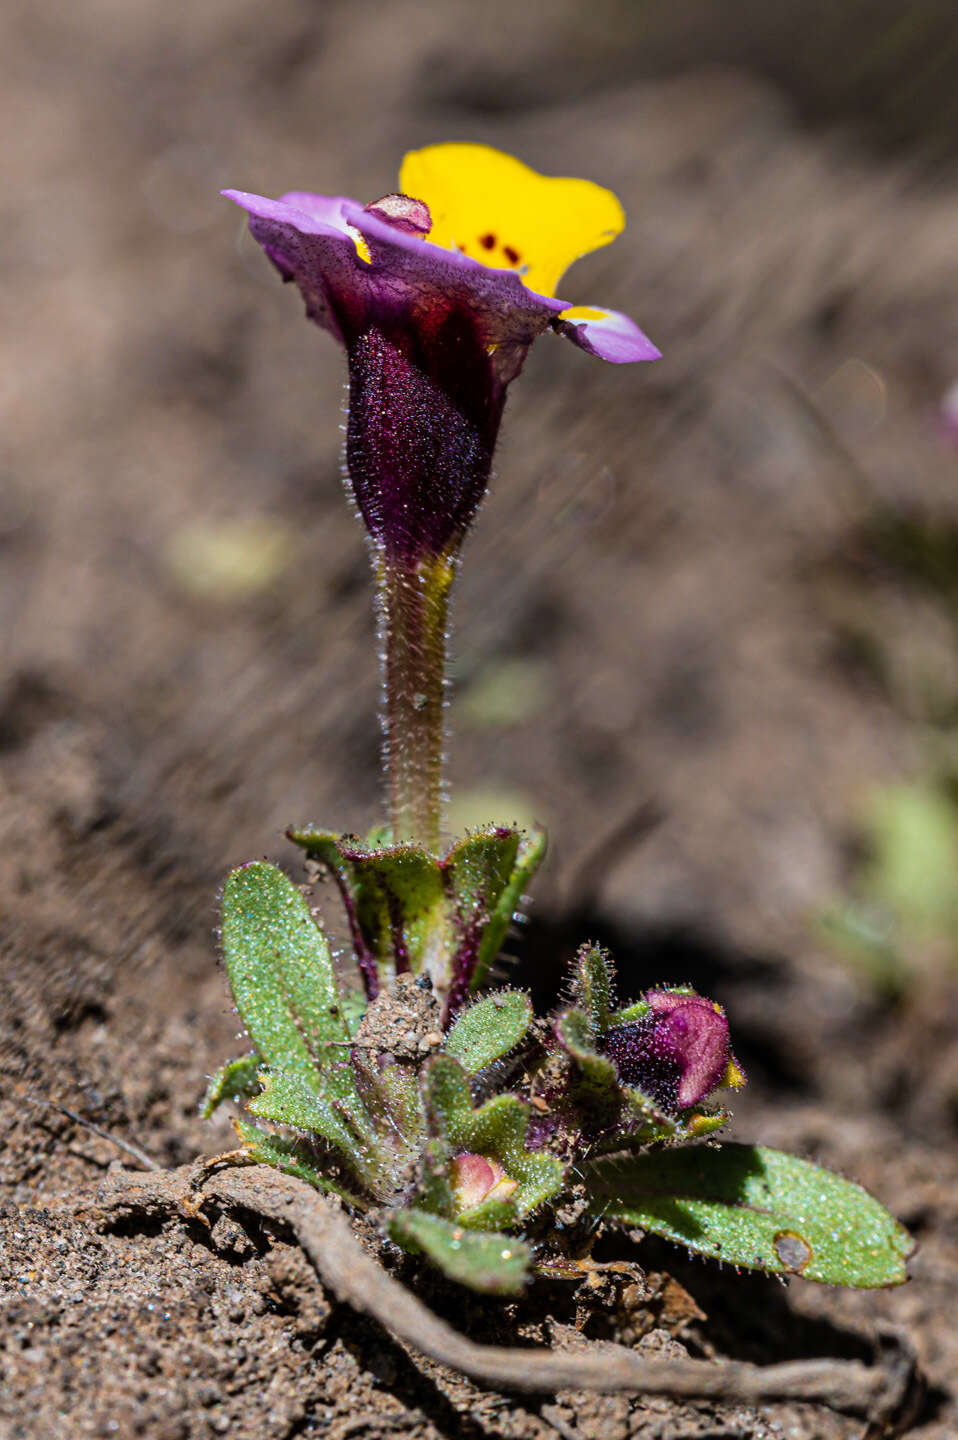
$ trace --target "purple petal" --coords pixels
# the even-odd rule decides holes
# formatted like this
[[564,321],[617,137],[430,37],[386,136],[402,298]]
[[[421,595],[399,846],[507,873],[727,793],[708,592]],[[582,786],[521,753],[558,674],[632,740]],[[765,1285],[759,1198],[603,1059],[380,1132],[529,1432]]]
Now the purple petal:
[[655,360],[661,358],[661,352],[628,316],[616,311],[603,311],[600,318],[560,317],[555,323],[554,328],[588,353],[615,364]]
[[[467,311],[472,316],[479,342],[491,352],[493,369],[503,386],[518,374],[530,345],[569,303],[530,292],[513,270],[495,269],[454,251],[433,244],[391,221],[382,211],[368,210],[353,200],[291,191],[278,200],[233,190],[222,193],[249,212],[251,231],[285,278],[294,280],[306,300],[308,315],[349,345],[349,336],[373,325],[388,332],[401,328],[407,333],[427,331],[452,311]],[[365,240],[371,260],[362,259],[354,243],[358,233]]]
[[362,263],[343,213],[344,200],[339,197],[327,197],[292,191],[280,200],[233,190],[221,192],[248,212],[251,232],[286,281],[295,281],[304,299],[308,317],[345,343],[344,329],[360,319],[362,296],[354,278]]
[[221,192],[224,197],[232,200],[256,218],[289,226],[305,234],[348,233],[342,207],[349,201],[345,197],[322,196],[308,192],[288,192],[277,200],[251,193],[228,189]]

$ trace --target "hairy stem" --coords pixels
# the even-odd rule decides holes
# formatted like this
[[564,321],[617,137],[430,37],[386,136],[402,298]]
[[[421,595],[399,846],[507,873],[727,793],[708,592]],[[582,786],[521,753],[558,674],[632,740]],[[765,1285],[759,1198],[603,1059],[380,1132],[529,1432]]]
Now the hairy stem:
[[426,558],[405,564],[381,552],[377,557],[378,602],[384,654],[384,766],[387,775],[390,818],[395,842],[415,841],[438,854],[441,812],[441,787],[443,748],[443,715],[449,594],[455,570],[455,557]]

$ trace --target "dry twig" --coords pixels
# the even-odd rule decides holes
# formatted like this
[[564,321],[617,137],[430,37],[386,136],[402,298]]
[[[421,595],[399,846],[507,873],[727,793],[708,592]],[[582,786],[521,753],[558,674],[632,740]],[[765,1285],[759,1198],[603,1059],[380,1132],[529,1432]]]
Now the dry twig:
[[82,1115],[53,1100],[33,1094],[26,1097],[35,1105],[57,1112],[78,1126],[86,1130],[121,1150],[135,1160],[144,1170],[159,1171],[163,1168],[142,1149],[131,1142],[110,1132]]
[[377,1320],[385,1329],[423,1354],[492,1388],[536,1394],[578,1389],[604,1393],[635,1392],[681,1400],[709,1400],[743,1405],[780,1401],[816,1403],[869,1418],[868,1436],[890,1436],[901,1432],[898,1420],[917,1384],[915,1356],[900,1339],[886,1348],[880,1363],[870,1367],[858,1362],[817,1359],[762,1367],[738,1361],[679,1360],[640,1356],[621,1346],[600,1343],[585,1351],[559,1352],[478,1344],[461,1335],[394,1279],[363,1249],[343,1214],[304,1182],[264,1166],[216,1171],[207,1165],[152,1173],[121,1172],[69,1201],[72,1212],[81,1214],[164,1213],[198,1217],[207,1203],[229,1211],[244,1211],[282,1223],[293,1232],[324,1284],[341,1301]]

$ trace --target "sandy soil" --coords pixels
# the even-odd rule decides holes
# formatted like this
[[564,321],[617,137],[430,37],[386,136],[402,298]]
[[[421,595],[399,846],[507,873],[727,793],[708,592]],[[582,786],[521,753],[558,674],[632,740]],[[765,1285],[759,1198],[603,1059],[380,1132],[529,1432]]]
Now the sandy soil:
[[[541,817],[553,843],[513,974],[548,1005],[579,940],[594,935],[615,946],[624,990],[688,979],[726,1004],[751,1085],[737,1104],[734,1133],[816,1157],[870,1186],[919,1238],[909,1286],[860,1296],[723,1273],[646,1242],[637,1256],[687,1289],[705,1317],[595,1315],[584,1332],[646,1347],[770,1360],[806,1355],[867,1355],[879,1321],[906,1328],[929,1375],[929,1395],[908,1434],[926,1440],[955,1435],[958,1003],[953,947],[922,953],[895,1001],[825,945],[813,919],[850,884],[856,805],[871,785],[952,766],[958,709],[953,580],[876,536],[932,534],[958,552],[957,460],[935,418],[940,397],[958,374],[958,187],[920,151],[871,148],[888,130],[807,128],[784,94],[702,41],[688,70],[664,47],[661,76],[627,30],[624,5],[558,3],[546,32],[525,8],[405,1],[389,6],[211,0],[187,13],[151,0],[90,0],[52,13],[15,3],[0,18],[0,117],[8,145],[0,285],[4,462],[0,470],[0,921],[3,950],[0,1107],[0,1433],[14,1440],[78,1437],[387,1437],[846,1437],[861,1427],[807,1407],[744,1413],[636,1399],[565,1396],[550,1418],[424,1362],[325,1296],[288,1234],[223,1216],[210,1232],[167,1220],[84,1227],[56,1207],[126,1155],[50,1101],[171,1166],[224,1147],[229,1123],[197,1118],[205,1077],[234,1050],[237,1024],[214,953],[215,894],[229,865],[265,853],[302,874],[281,833],[290,821],[361,830],[378,816],[375,644],[362,537],[340,489],[341,358],[269,272],[217,190],[311,188],[372,198],[390,189],[401,150],[438,138],[485,139],[549,171],[592,175],[620,193],[631,221],[622,240],[574,269],[565,293],[633,311],[667,357],[639,373],[614,371],[553,340],[541,342],[512,398],[494,486],[469,543],[458,601],[449,769],[457,821]],[[574,1305],[552,1293],[505,1312],[470,1309],[473,1331],[576,1344]],[[648,835],[623,838],[650,802],[662,817]],[[602,877],[591,862],[608,836]]]

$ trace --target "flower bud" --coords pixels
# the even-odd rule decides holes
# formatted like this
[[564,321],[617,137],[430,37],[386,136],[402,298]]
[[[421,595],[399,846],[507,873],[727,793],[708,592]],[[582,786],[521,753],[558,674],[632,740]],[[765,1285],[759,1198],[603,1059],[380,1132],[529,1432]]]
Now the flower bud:
[[499,1162],[478,1154],[467,1152],[455,1157],[451,1166],[451,1181],[454,1198],[459,1212],[471,1210],[483,1202],[494,1200],[507,1200],[517,1187],[518,1182],[508,1177]]
[[650,1008],[641,1018],[609,1029],[596,1043],[599,1051],[613,1061],[620,1082],[648,1095],[670,1114],[702,1102],[719,1084],[742,1085],[745,1077],[730,1051],[728,1023],[723,1008],[695,993],[652,989],[643,998]]

